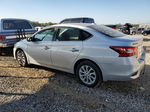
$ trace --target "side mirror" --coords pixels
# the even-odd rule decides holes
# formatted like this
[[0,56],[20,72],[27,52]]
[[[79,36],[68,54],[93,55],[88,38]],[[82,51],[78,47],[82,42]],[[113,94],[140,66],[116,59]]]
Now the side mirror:
[[29,42],[34,40],[33,37],[28,37],[27,40]]

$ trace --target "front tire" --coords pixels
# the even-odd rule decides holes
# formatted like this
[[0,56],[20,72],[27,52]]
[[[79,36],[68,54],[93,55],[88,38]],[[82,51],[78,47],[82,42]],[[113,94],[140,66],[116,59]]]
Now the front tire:
[[80,83],[88,87],[95,87],[98,83],[102,83],[102,75],[101,71],[97,65],[92,62],[87,60],[88,61],[84,61],[78,64],[76,70],[76,74],[78,79]]
[[26,67],[28,65],[26,56],[24,52],[22,51],[24,50],[17,50],[16,55],[17,62],[21,65],[19,66]]

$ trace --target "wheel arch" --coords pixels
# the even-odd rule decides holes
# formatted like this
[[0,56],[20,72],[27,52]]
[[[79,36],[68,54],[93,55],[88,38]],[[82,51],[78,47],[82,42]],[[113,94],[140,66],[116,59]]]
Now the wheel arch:
[[22,50],[24,52],[27,59],[28,65],[30,62],[28,55],[25,50],[21,49],[23,48],[18,47],[18,49],[17,47],[14,53],[15,53],[15,57],[16,59],[16,54],[18,50]]
[[80,59],[77,61],[76,62],[74,65],[74,74],[76,71],[75,72],[76,69],[78,64],[84,61],[89,61],[95,64],[99,69],[101,73],[101,77],[103,81],[103,74],[101,69],[95,61],[89,59],[83,58],[84,59]]

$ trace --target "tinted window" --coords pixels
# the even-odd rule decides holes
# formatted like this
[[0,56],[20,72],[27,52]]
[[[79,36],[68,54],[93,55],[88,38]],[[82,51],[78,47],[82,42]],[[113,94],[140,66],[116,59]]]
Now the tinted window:
[[85,18],[84,21],[84,23],[94,23],[94,19]]
[[83,19],[79,19],[81,18],[77,19],[71,19],[70,22],[73,23],[83,23]]
[[58,33],[57,39],[60,41],[78,41],[85,40],[91,36],[91,34],[85,31],[75,28],[59,28]]
[[54,29],[48,29],[43,31],[42,31],[38,33],[34,36],[34,40],[37,41],[52,41],[53,39],[53,38],[55,31]]
[[57,39],[60,41],[76,41],[80,40],[80,30],[79,30],[75,28],[61,28],[58,30],[58,34]]
[[119,37],[126,36],[126,35],[119,31],[111,29],[111,28],[101,25],[89,25],[91,26],[87,26],[101,33],[110,37]]
[[64,20],[59,23],[70,23],[70,20]]
[[81,36],[82,40],[85,40],[91,37],[92,35],[89,33],[81,30],[81,32],[82,38]]
[[4,20],[3,23],[3,29],[7,30],[11,30],[22,29],[32,29],[32,28],[28,21],[22,20]]

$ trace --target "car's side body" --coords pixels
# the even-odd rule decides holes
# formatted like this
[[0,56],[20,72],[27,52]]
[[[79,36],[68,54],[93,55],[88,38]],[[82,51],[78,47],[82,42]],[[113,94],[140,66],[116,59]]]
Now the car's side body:
[[[76,69],[76,66],[81,62],[85,60],[88,60],[95,64],[100,69],[102,73],[103,81],[112,80],[130,80],[139,77],[140,73],[144,66],[145,54],[142,47],[142,40],[143,39],[134,37],[126,36],[114,38],[99,32],[85,25],[71,24],[63,24],[59,25],[55,25],[47,28],[45,29],[49,29],[53,28],[57,30],[57,29],[67,27],[80,29],[91,34],[88,38],[82,41],[59,41],[55,40],[55,39],[50,42],[40,42],[42,43],[24,40],[16,44],[14,50],[14,56],[16,59],[16,52],[18,49],[22,49],[24,51],[28,61],[29,62],[27,63],[40,65],[72,73],[74,74]],[[137,47],[140,53],[136,56],[124,57],[119,57],[117,52],[115,52],[109,47],[111,46],[116,46],[133,47]],[[30,44],[35,45],[30,47]],[[38,32],[34,34],[35,36]],[[32,50],[30,53],[28,51]],[[34,55],[31,54],[33,53]]]

